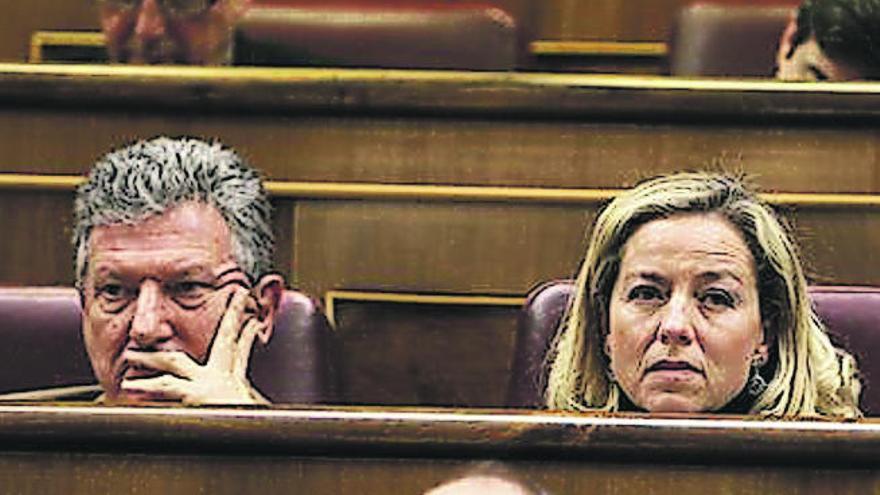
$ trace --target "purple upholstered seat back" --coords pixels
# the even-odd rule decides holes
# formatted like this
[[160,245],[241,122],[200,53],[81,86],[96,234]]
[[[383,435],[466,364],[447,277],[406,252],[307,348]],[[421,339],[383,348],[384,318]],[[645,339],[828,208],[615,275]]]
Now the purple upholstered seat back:
[[[0,364],[0,393],[95,383],[81,337],[81,313],[78,294],[71,288],[24,287],[0,288]],[[317,304],[299,292],[285,290],[280,306],[273,337],[267,345],[255,345],[251,358],[251,377],[256,387],[275,403],[318,403],[335,401],[337,390],[333,351],[333,332]]]
[[867,416],[880,416],[880,287],[830,286],[814,286],[809,289],[816,310],[828,329],[834,343],[855,355],[858,364],[862,381],[861,408]]
[[[810,288],[810,293],[819,316],[824,321],[835,344],[848,350],[856,356],[861,374],[862,384],[861,409],[869,416],[880,415],[880,319],[880,287],[816,286]],[[508,407],[539,407],[546,377],[543,359],[573,290],[572,282],[567,280],[546,282],[531,292],[521,313],[516,339],[515,353],[508,397]]]
[[481,70],[509,70],[515,68],[524,49],[524,41],[514,17],[492,5],[441,3],[406,7],[347,4],[284,6],[262,6],[251,8],[237,26],[234,60],[237,65],[364,67]]
[[794,10],[791,6],[717,5],[702,3],[683,7],[673,27],[670,42],[670,74],[677,76],[724,76],[747,77],[772,77],[780,38]]
[[0,392],[18,391],[95,383],[80,331],[81,323],[81,313],[78,296],[75,290],[70,288],[38,287],[0,288],[0,343]]

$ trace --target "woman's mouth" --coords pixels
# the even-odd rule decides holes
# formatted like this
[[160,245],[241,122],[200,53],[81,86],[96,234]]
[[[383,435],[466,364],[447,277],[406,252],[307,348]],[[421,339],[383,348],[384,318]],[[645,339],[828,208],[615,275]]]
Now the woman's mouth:
[[676,360],[670,360],[664,359],[656,362],[647,368],[646,373],[667,371],[674,372],[692,372],[702,374],[702,370],[698,367],[686,361]]

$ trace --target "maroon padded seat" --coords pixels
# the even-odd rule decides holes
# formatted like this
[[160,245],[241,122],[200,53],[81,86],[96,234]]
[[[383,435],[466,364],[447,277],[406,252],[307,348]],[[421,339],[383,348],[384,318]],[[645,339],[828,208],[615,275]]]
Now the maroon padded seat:
[[[854,353],[859,365],[862,383],[861,407],[867,416],[880,415],[880,386],[873,383],[880,380],[880,360],[877,356],[880,349],[880,287],[814,286],[809,288],[814,305],[821,319],[825,322],[834,343]],[[573,283],[568,280],[558,280],[545,283],[531,291],[521,313],[517,332],[514,358],[507,403],[511,407],[542,407],[541,395],[546,381],[544,357],[573,290]]]
[[[0,393],[43,389],[95,383],[81,337],[81,313],[78,293],[72,288],[38,287],[0,287],[0,331],[2,338],[0,349],[0,362],[5,363],[0,374]],[[272,339],[266,346],[256,344],[252,352],[250,375],[255,386],[274,403],[328,403],[337,401],[337,381],[334,363],[333,332],[321,310],[314,301],[299,292],[287,290],[283,295]]]
[[691,76],[774,77],[776,57],[781,36],[794,10],[791,6],[737,6],[700,3],[682,8],[673,25],[669,41],[670,74],[676,76]]
[[494,6],[439,3],[435,5],[398,6],[320,5],[252,7],[237,25],[234,60],[235,65],[283,66],[311,66],[491,70],[508,70],[516,67],[523,43],[516,22],[508,13]]

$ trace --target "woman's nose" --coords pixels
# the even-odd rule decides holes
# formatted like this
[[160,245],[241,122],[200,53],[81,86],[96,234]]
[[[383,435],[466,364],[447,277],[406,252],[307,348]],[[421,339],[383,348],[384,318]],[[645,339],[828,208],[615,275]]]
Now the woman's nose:
[[694,330],[692,314],[693,310],[690,306],[687,298],[674,296],[665,306],[658,329],[660,342],[669,345],[689,345],[694,339]]

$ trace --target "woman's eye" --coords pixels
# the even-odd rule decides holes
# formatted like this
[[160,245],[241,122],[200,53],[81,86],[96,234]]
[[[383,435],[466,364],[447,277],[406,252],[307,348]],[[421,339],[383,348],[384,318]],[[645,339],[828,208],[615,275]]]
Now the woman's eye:
[[663,295],[659,288],[647,285],[641,285],[632,288],[627,295],[627,299],[631,301],[653,301],[662,299]]
[[712,289],[703,293],[699,298],[702,304],[711,308],[733,308],[735,305],[735,299],[730,293],[724,290],[716,289]]

